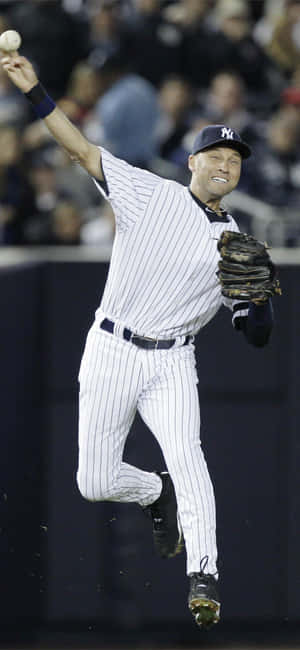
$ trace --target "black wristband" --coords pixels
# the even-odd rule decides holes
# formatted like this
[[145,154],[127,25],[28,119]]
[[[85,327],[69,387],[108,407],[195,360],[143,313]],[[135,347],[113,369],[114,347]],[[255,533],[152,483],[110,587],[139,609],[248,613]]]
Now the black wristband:
[[37,83],[28,93],[24,93],[29,100],[32,104],[37,116],[43,119],[48,115],[55,109],[56,105],[55,103],[43,87],[41,83]]

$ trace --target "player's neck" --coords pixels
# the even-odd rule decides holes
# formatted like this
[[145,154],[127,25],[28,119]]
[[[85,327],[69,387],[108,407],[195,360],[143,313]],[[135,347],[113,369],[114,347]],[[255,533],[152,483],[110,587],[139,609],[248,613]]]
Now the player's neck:
[[209,199],[205,201],[204,201],[209,208],[214,211],[221,216],[222,212],[220,205],[220,199],[214,200],[216,199]]
[[220,205],[221,199],[219,198],[212,198],[208,196],[205,196],[198,191],[196,190],[195,192],[195,188],[190,185],[190,189],[191,193],[203,203],[208,206],[211,210],[215,211],[217,214],[221,215],[222,211]]

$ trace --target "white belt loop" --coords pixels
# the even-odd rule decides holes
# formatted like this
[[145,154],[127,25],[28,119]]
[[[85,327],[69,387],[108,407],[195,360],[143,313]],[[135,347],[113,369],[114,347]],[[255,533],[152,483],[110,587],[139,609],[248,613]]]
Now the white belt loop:
[[184,344],[186,337],[186,335],[183,335],[175,338],[175,343],[173,347],[174,348],[180,347]]
[[183,336],[176,337],[175,339],[175,343],[173,347],[174,348],[180,347],[184,344],[187,337],[188,336],[189,336],[189,342],[187,343],[193,343],[195,339],[194,335],[181,335]]
[[117,337],[122,338],[123,338],[123,334],[124,328],[120,323],[116,322],[115,321],[114,328],[114,333]]

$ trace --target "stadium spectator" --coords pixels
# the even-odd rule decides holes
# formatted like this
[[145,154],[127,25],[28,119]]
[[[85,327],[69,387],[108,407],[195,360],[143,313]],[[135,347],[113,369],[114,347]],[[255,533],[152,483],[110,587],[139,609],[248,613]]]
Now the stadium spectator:
[[[98,76],[93,68],[85,60],[75,65],[71,72],[66,92],[57,102],[69,119],[82,128],[92,112],[99,97],[98,86]],[[29,151],[39,148],[52,147],[56,146],[42,120],[37,120],[27,125],[24,131],[23,138],[25,149]],[[0,70],[0,80],[1,78],[1,68]],[[28,109],[28,101],[26,103]]]
[[40,78],[54,98],[60,97],[65,91],[70,73],[76,62],[83,59],[88,55],[89,31],[89,24],[82,14],[71,14],[65,11],[60,2],[52,2],[52,0],[34,0],[34,2],[14,2],[7,14],[7,19],[12,28],[22,33],[22,53],[30,58],[38,72]]
[[[275,206],[294,206],[298,200],[299,158],[297,148],[299,141],[298,126],[300,111],[300,78],[299,49],[300,0],[266,0],[258,5],[245,0],[86,0],[77,11],[68,11],[65,4],[48,0],[32,0],[25,3],[2,3],[0,17],[0,32],[10,27],[19,30],[23,36],[22,52],[32,60],[44,84],[72,121],[79,126],[89,139],[136,165],[150,168],[157,173],[188,184],[186,163],[195,132],[208,123],[223,122],[240,132],[254,147],[255,157],[244,166],[247,172],[242,174],[240,189]],[[37,120],[23,96],[11,84],[0,68],[0,131],[3,143],[10,142],[12,159],[9,164],[6,150],[0,153],[0,180],[1,244],[22,243],[23,231],[26,243],[53,243],[53,213],[60,201],[71,201],[81,213],[80,241],[89,243],[110,242],[112,237],[111,223],[105,204],[87,175],[69,160],[55,144],[41,120]],[[28,184],[24,172],[25,165],[28,169]],[[14,144],[18,138],[19,156]]]
[[164,79],[159,90],[159,101],[161,112],[158,133],[160,144],[160,155],[168,160],[172,161],[172,153],[176,150],[187,130],[189,126],[189,120],[192,110],[196,103],[195,92],[187,81],[181,77],[177,76],[171,76]]
[[233,70],[240,75],[244,82],[248,91],[252,93],[253,99],[252,106],[253,110],[258,100],[266,102],[266,94],[273,91],[274,78],[273,73],[274,66],[262,47],[255,41],[252,35],[252,18],[248,3],[244,0],[219,0],[215,12],[217,30],[210,44],[210,49],[216,74],[225,68]]
[[300,0],[286,0],[285,12],[278,20],[273,32],[271,40],[267,49],[270,55],[285,74],[287,77],[294,72],[296,68],[300,66]]
[[135,165],[147,167],[149,163],[157,153],[158,145],[156,131],[159,118],[159,111],[157,93],[151,83],[138,75],[131,72],[127,65],[126,54],[121,51],[103,61],[102,53],[95,50],[90,55],[89,62],[98,75],[98,89],[100,97],[96,104],[94,113],[98,121],[98,133],[94,134],[93,141],[106,147],[116,155]]
[[209,14],[215,3],[215,0],[178,0],[167,5],[164,11],[164,15],[174,22],[176,24],[180,25],[184,28],[188,28],[200,22],[207,25],[209,24]]
[[183,43],[183,33],[181,27],[169,20],[162,10],[162,0],[135,0],[134,4],[135,8],[135,12],[134,19],[131,23],[131,59],[134,70],[140,75],[147,79],[157,87],[165,77],[171,74],[175,74],[179,75],[183,73],[182,49]]
[[57,184],[60,191],[71,198],[77,204],[81,211],[83,221],[98,213],[99,208],[103,205],[104,200],[99,193],[87,173],[78,165],[74,165],[74,163],[65,152],[63,152],[57,146],[53,152],[53,162],[55,159],[55,164],[57,172]]
[[281,107],[272,117],[267,128],[265,141],[256,147],[254,160],[247,164],[247,173],[242,176],[239,187],[251,195],[277,207],[299,209],[300,199],[300,156],[299,152],[300,136],[300,115]]
[[[173,178],[186,185],[188,185],[190,180],[190,173],[187,164],[192,145],[197,133],[205,126],[211,123],[210,121],[203,117],[196,111],[190,115],[189,125],[184,132],[182,136],[169,154],[168,161],[173,165],[173,172],[171,167],[167,170],[170,176],[173,174]],[[162,172],[161,175],[167,175]]]
[[128,26],[123,16],[122,9],[123,4],[121,0],[91,0],[88,4],[88,11],[90,26],[90,51],[97,49],[102,55],[104,60],[109,57],[121,49],[126,49],[129,53],[130,38],[130,34]]
[[[23,225],[25,242],[29,244],[58,245],[63,244],[68,245],[72,243],[77,244],[81,242],[81,230],[85,225],[89,226],[89,243],[98,243],[99,239],[112,242],[112,232],[108,227],[106,216],[102,214],[106,203],[99,193],[86,172],[78,165],[74,165],[66,153],[55,144],[38,140],[36,136],[32,139],[36,145],[27,150],[28,168],[28,175],[31,190],[30,201],[27,207],[27,217]],[[77,213],[80,218],[80,226],[76,227]],[[26,136],[23,141],[28,145],[29,140]],[[92,231],[92,221],[97,224]],[[36,122],[27,128],[29,129],[36,126]]]
[[22,150],[19,133],[17,129],[10,126],[4,126],[0,128],[0,241],[2,245],[7,244],[11,245],[23,243],[22,231],[23,221],[28,210],[29,188],[21,166]]
[[0,33],[1,33],[6,30],[9,29],[9,24],[6,17],[3,13],[0,13]]
[[298,115],[300,115],[300,65],[295,71],[290,80],[290,82],[284,89],[281,94],[281,105],[290,108],[290,112],[294,112]]
[[283,15],[285,4],[285,0],[264,0],[263,5],[263,9],[261,17],[259,18],[253,26],[253,36],[256,41],[265,49],[271,41],[275,26],[277,23],[279,18]]
[[81,233],[81,218],[80,211],[76,203],[70,199],[61,199],[56,205],[50,218],[50,223],[49,244],[54,245],[79,245],[81,242],[80,231]]
[[23,232],[24,242],[31,245],[46,244],[51,243],[52,239],[51,223],[54,211],[58,203],[63,199],[69,198],[64,192],[60,192],[58,185],[56,170],[51,157],[51,151],[43,150],[38,150],[33,153],[28,163],[27,175],[31,190],[31,202],[27,216],[24,223]]
[[207,87],[211,78],[216,71],[213,52],[215,32],[210,25],[209,18],[211,7],[211,0],[179,0],[174,6],[172,5],[166,10],[166,14],[175,25],[182,30],[183,37],[182,52],[182,74],[191,84],[200,89]]
[[252,145],[261,138],[263,127],[263,122],[256,119],[247,108],[247,94],[244,82],[238,74],[228,71],[217,73],[213,78],[206,94],[202,107],[202,116],[213,122],[225,124],[229,126],[240,133],[243,138]]
[[89,65],[87,61],[83,61],[76,64],[71,72],[65,95],[59,101],[62,110],[66,112],[69,118],[81,127],[85,119],[94,108],[99,96],[99,83],[98,76],[93,67]]

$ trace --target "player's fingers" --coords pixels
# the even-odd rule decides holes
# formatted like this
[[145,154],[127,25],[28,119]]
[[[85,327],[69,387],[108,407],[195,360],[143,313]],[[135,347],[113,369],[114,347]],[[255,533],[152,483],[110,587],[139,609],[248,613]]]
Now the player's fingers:
[[5,58],[6,59],[1,59],[1,61],[2,67],[6,70],[14,70],[15,68],[15,66],[9,59]]
[[20,65],[29,64],[29,63],[25,57],[21,57],[18,53],[17,51],[14,51],[9,54],[6,53],[5,55],[1,57],[1,62],[8,62],[12,63],[16,65]]
[[2,59],[1,62],[2,67],[7,74],[10,75],[17,73],[19,66],[15,64],[7,57],[4,58],[6,59]]
[[12,62],[18,66],[23,67],[32,67],[31,63],[25,57],[18,55],[20,54],[16,51],[12,53],[12,56],[9,56]]
[[6,57],[1,58],[1,63],[3,67],[7,72],[17,70],[21,68],[24,68],[24,65],[19,61],[20,57],[18,57],[14,58],[9,56],[4,56]]
[[9,62],[3,62],[1,59],[1,63],[3,68],[6,72],[12,71],[16,68]]
[[6,56],[2,56],[0,60],[3,65],[5,64],[9,64],[10,62],[10,57],[9,57],[5,55]]
[[1,57],[1,63],[4,65],[15,65],[17,61],[17,59],[7,55],[3,56],[5,57]]

